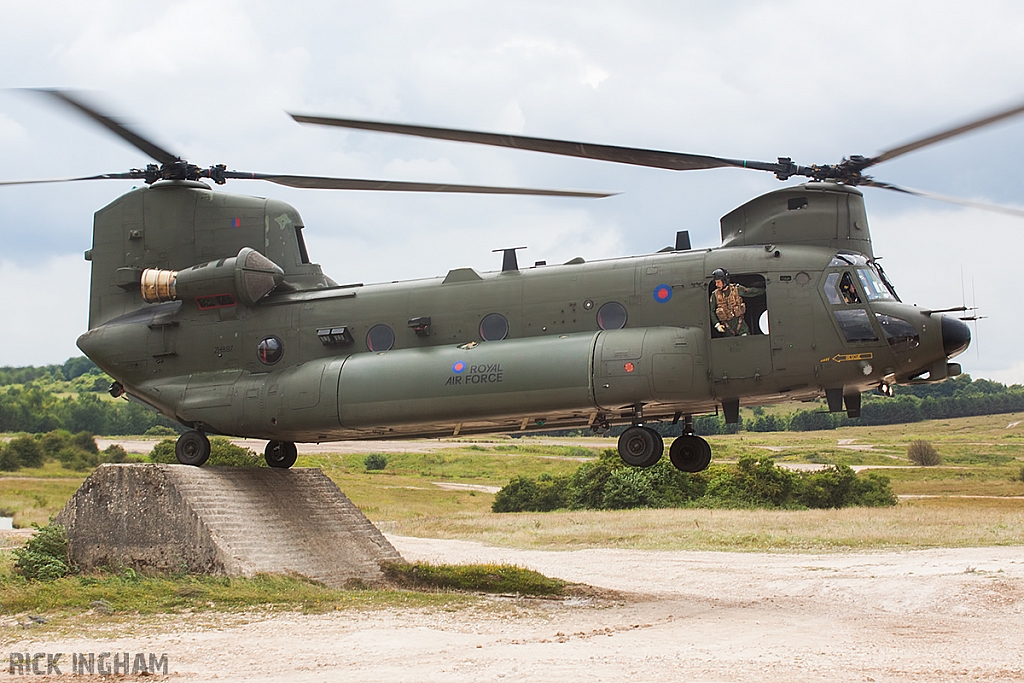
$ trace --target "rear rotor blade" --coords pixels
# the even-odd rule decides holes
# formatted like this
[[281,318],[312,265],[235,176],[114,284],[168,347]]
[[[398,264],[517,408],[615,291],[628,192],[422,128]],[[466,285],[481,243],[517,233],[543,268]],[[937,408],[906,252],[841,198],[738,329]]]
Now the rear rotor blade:
[[627,164],[675,170],[696,170],[726,167],[751,168],[776,172],[779,165],[775,163],[738,160],[693,154],[596,144],[512,135],[374,121],[294,114],[290,114],[296,122],[392,133],[436,139],[466,142]]
[[1024,209],[963,199],[896,185],[874,180],[868,180],[861,183],[863,185],[884,189],[943,202],[1022,217],[1024,217]]
[[425,192],[552,196],[590,198],[603,198],[616,194],[608,193],[572,190],[556,190],[433,183],[393,181],[289,175],[230,172],[224,173],[226,178],[251,179],[263,180],[286,186],[297,188],[376,191]]
[[1020,114],[1024,112],[1024,102],[1007,109],[928,136],[885,151],[870,159],[870,165],[880,163],[927,146],[1003,120]]
[[29,91],[38,93],[52,97],[72,107],[109,130],[162,164],[171,164],[181,161],[179,157],[164,149],[108,116],[85,104],[76,96],[72,96],[69,92],[55,89],[29,89]]

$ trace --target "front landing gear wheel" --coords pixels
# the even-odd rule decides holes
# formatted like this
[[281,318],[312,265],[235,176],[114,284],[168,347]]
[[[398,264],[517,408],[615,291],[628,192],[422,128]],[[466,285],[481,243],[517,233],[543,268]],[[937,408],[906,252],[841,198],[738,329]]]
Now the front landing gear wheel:
[[198,431],[193,430],[183,433],[177,440],[175,447],[175,453],[179,463],[198,467],[203,465],[208,460],[211,450],[210,443],[206,435]]
[[707,441],[695,435],[683,435],[675,439],[672,443],[669,450],[669,456],[672,463],[678,470],[685,472],[701,472],[709,466],[712,456],[711,448]]
[[645,427],[634,426],[625,430],[618,440],[618,449],[621,459],[628,465],[644,468],[653,466],[659,461],[663,453],[664,443],[662,437],[655,431]]
[[265,451],[265,458],[266,462],[269,467],[286,469],[291,467],[296,462],[297,454],[297,450],[296,446],[293,442],[271,441],[267,445]]

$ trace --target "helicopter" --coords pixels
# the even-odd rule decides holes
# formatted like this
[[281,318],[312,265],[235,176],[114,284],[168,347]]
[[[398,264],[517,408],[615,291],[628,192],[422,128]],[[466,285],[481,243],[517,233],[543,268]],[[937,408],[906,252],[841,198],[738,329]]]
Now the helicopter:
[[50,180],[0,181],[3,185],[112,179],[145,181],[94,214],[88,330],[76,341],[80,349],[114,380],[109,393],[140,403],[186,426],[174,449],[179,463],[201,467],[211,454],[208,434],[267,439],[265,458],[270,467],[289,468],[296,462],[296,443],[590,429],[600,434],[614,425],[628,425],[618,440],[618,454],[629,466],[650,467],[664,456],[665,440],[649,425],[664,421],[683,426],[667,450],[672,465],[685,472],[701,472],[712,460],[711,446],[693,431],[693,416],[722,412],[726,423],[738,423],[740,407],[825,398],[830,411],[859,416],[862,392],[873,389],[891,396],[893,385],[939,382],[962,373],[954,359],[972,340],[960,307],[928,310],[903,303],[873,252],[861,185],[1021,215],[1022,210],[949,197],[875,180],[864,172],[876,164],[1024,112],[1024,104],[894,147],[873,157],[851,156],[838,164],[802,166],[785,157],[767,162],[374,121],[291,114],[295,122],[473,143],[673,170],[745,168],[809,180],[756,197],[721,217],[721,247],[693,249],[687,232],[677,233],[675,244],[651,255],[519,267],[516,248],[503,249],[501,271],[456,268],[436,278],[373,284],[337,284],[311,260],[303,238],[304,222],[295,208],[278,200],[216,192],[210,187],[243,178],[302,188],[511,194],[603,198],[610,193],[404,182],[240,172],[218,165],[202,168],[180,158],[66,90],[38,90],[106,128],[158,162],[126,172]]

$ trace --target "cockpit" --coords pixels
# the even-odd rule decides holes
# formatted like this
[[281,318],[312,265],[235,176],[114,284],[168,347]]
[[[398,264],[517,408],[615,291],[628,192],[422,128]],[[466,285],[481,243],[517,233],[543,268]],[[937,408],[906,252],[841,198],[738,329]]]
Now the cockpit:
[[860,254],[849,252],[838,252],[830,262],[823,286],[823,292],[835,319],[847,342],[853,344],[877,342],[879,338],[879,331],[895,352],[901,353],[917,347],[920,343],[920,333],[911,323],[895,316],[869,310],[865,304],[873,302],[899,302],[900,299],[878,263]]

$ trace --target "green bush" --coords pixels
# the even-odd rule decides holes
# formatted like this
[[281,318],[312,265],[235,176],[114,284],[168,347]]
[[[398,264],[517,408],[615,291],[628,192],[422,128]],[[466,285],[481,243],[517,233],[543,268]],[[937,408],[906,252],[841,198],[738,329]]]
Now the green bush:
[[369,471],[380,470],[384,470],[387,465],[387,456],[381,453],[371,453],[364,457],[364,468]]
[[713,465],[703,472],[689,473],[677,471],[666,458],[653,467],[643,469],[627,467],[610,449],[595,461],[582,465],[570,478],[543,476],[539,478],[517,477],[499,491],[492,506],[493,512],[545,511],[566,507],[573,509],[611,509],[683,507],[768,508],[827,508],[895,505],[897,501],[888,478],[871,473],[859,477],[847,465],[832,466],[816,472],[796,472],[776,466],[770,458],[745,456],[735,465]]
[[915,464],[921,466],[935,466],[941,464],[941,456],[930,442],[923,440],[916,440],[909,443],[907,455],[908,459]]
[[550,511],[567,507],[568,479],[564,477],[553,477],[545,472],[536,480],[520,476],[514,478],[496,494],[492,507],[492,512]]
[[178,432],[174,429],[163,425],[155,425],[144,431],[144,436],[177,436]]
[[44,527],[33,523],[36,533],[24,546],[13,551],[15,559],[15,570],[27,579],[41,581],[51,581],[68,575],[76,570],[69,554],[66,531],[62,525],[52,523]]
[[17,471],[21,466],[14,453],[10,453],[5,442],[0,441],[0,471]]
[[13,462],[15,462],[21,467],[42,467],[44,454],[43,450],[38,441],[31,435],[24,434],[14,437],[9,441],[5,450],[5,456]]
[[613,470],[605,483],[603,494],[603,507],[607,509],[630,509],[650,506],[654,496],[653,486],[650,477],[644,469],[627,467],[621,467]]

